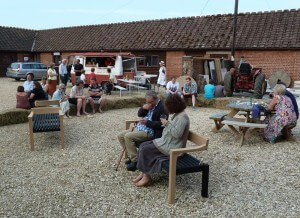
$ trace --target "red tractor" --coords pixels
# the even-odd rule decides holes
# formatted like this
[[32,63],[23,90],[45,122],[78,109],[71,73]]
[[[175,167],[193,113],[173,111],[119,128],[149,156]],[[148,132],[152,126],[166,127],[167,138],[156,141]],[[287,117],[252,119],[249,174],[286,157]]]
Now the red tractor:
[[267,86],[267,84],[265,80],[265,76],[262,72],[262,68],[252,68],[250,64],[248,63],[242,63],[238,71],[233,68],[228,72],[226,74],[224,78],[224,87],[226,96],[231,97],[233,93],[233,91],[238,92],[242,91],[249,92],[253,92],[253,97],[259,99],[261,99],[264,94],[265,94]]

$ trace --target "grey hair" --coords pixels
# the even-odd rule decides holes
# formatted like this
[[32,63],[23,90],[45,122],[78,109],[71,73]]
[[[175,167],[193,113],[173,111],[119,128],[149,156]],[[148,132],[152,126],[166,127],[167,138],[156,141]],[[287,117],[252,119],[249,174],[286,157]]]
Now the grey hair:
[[156,92],[152,90],[148,90],[146,93],[145,98],[149,97],[153,97],[155,100],[158,99],[157,93]]
[[282,84],[276,84],[274,88],[274,93],[275,93],[279,95],[284,95],[286,91],[286,87]]
[[59,91],[60,89],[65,87],[65,84],[61,83],[60,85],[59,83]]

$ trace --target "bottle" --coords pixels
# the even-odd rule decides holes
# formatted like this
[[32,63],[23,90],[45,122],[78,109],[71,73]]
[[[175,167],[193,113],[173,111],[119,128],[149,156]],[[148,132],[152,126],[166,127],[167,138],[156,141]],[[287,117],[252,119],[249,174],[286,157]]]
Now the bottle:
[[250,106],[252,106],[253,99],[251,95],[250,100]]

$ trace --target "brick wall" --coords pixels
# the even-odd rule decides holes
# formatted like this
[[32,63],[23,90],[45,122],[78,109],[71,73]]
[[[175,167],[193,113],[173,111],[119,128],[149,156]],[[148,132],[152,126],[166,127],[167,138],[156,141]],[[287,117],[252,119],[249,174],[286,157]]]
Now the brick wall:
[[40,62],[46,64],[48,67],[53,61],[52,53],[40,53]]
[[169,81],[170,80],[172,76],[174,76],[178,77],[182,75],[182,57],[185,56],[185,52],[181,51],[167,51],[166,54],[166,67],[167,71],[166,75],[167,77],[167,81]]
[[73,53],[75,52],[63,52],[65,53],[61,53],[61,61],[63,59],[67,59],[68,61],[68,57]]
[[238,66],[240,60],[240,56],[244,56],[247,61],[255,67],[261,67],[267,78],[273,73],[277,71],[283,71],[289,74],[293,81],[300,80],[300,51],[237,51],[235,55],[236,59],[235,61]]

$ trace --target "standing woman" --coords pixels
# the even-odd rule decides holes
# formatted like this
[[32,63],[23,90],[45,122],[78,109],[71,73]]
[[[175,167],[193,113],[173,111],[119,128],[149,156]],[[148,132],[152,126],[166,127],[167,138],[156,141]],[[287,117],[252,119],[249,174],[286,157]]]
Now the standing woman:
[[164,61],[160,61],[159,64],[160,64],[159,75],[157,82],[158,86],[158,87],[163,86],[165,89],[166,85],[166,67],[163,65],[165,65]]
[[47,72],[48,84],[48,92],[51,97],[52,97],[54,92],[56,91],[57,79],[57,74],[55,69],[54,68],[55,64],[53,63],[51,63],[49,68]]
[[151,174],[160,172],[162,167],[162,162],[169,159],[170,151],[171,149],[182,148],[186,147],[189,131],[190,122],[188,116],[184,110],[186,107],[184,102],[179,95],[171,95],[166,98],[165,105],[167,110],[170,114],[174,114],[170,121],[169,121],[161,117],[161,124],[165,127],[162,134],[162,137],[154,140],[145,142],[140,145],[138,154],[137,167],[141,174],[133,180],[134,184],[139,187],[146,186],[150,182],[151,178]]

